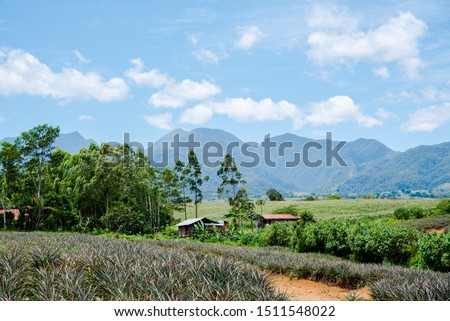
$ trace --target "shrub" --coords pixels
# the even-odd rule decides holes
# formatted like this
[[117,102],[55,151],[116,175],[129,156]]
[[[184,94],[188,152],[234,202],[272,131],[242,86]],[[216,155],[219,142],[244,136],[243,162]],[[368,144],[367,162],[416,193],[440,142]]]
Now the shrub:
[[418,218],[416,219],[423,218],[425,215],[425,210],[422,208],[418,206],[411,206],[413,207],[405,208],[397,208],[394,212],[394,216],[396,219],[403,220],[407,220],[413,218]]
[[450,214],[450,199],[441,199],[437,204],[435,208],[437,213],[435,214]]
[[242,245],[251,246],[259,246],[262,244],[261,239],[261,234],[259,233],[244,233],[246,234],[242,234],[240,238],[240,242]]
[[350,244],[353,258],[361,262],[383,263],[383,262],[402,265],[408,263],[416,253],[419,233],[416,229],[406,227],[384,226],[380,226],[373,223],[360,224],[352,231],[352,239]]
[[363,197],[363,199],[374,199],[376,198],[374,194],[372,193],[368,193],[370,194],[365,194]]
[[306,224],[300,221],[296,223],[292,233],[291,245],[294,251],[301,252],[315,252],[324,253],[347,258],[366,263],[379,263],[406,264],[410,262],[417,252],[417,245],[419,233],[415,228],[388,226],[381,226],[369,221],[357,221],[350,219],[332,219]]
[[450,234],[441,234],[431,233],[422,235],[419,241],[419,248],[418,253],[422,264],[426,267],[434,270],[446,272],[450,272]]
[[326,198],[329,200],[339,200],[342,198],[338,195],[334,194],[330,195]]
[[171,226],[166,226],[165,230],[164,231],[164,235],[170,237],[170,238],[174,238],[178,237],[178,231],[177,227]]
[[316,196],[308,196],[304,199],[307,201],[313,201],[318,200],[318,197]]
[[126,204],[120,203],[116,203],[108,209],[107,213],[103,217],[102,215],[101,221],[105,228],[111,231],[126,234],[136,234],[140,233],[145,232],[143,228],[144,224],[144,214],[136,210],[132,207]]
[[409,208],[411,218],[412,217],[418,219],[423,218],[425,215],[425,210],[422,208],[418,206],[414,206]]
[[299,252],[317,252],[330,254],[343,257],[346,257],[350,255],[350,247],[348,242],[349,222],[348,220],[336,219],[320,221],[315,224],[307,224],[301,227],[301,224],[297,224],[295,234],[296,240],[292,242],[293,248]]
[[394,212],[394,217],[399,220],[408,220],[410,217],[410,213],[408,209],[406,208],[396,208]]
[[298,215],[300,218],[302,222],[307,223],[311,223],[316,222],[316,221],[313,214],[310,210],[304,210],[300,212],[299,211]]
[[266,226],[263,231],[261,235],[261,243],[266,246],[278,246],[289,247],[290,245],[292,233],[293,224],[289,222],[279,222]]

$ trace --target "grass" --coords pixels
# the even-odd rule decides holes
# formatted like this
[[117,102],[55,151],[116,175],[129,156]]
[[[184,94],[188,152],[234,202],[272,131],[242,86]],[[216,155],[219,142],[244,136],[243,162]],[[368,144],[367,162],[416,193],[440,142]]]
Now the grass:
[[[270,213],[274,210],[280,207],[292,204],[297,205],[300,210],[310,210],[317,219],[324,219],[346,217],[353,217],[376,216],[392,214],[396,208],[403,207],[407,207],[415,205],[423,207],[425,209],[433,208],[439,200],[435,199],[394,200],[378,199],[359,199],[355,200],[345,199],[339,200],[296,201],[289,200],[272,202],[267,201],[263,207],[263,213]],[[198,217],[207,217],[214,220],[223,219],[225,214],[227,214],[230,208],[228,204],[224,201],[205,201],[199,205],[199,212]],[[187,217],[191,218],[195,217],[195,208],[190,204],[187,211]],[[175,212],[175,219],[184,220],[184,212]],[[256,212],[260,213],[260,207],[256,206]]]

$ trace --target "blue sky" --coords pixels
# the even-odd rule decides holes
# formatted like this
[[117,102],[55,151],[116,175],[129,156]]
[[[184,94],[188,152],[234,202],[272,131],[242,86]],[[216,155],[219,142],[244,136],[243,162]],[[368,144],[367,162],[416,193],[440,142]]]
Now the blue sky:
[[13,136],[38,124],[60,125],[62,132],[79,131],[83,136],[99,141],[121,140],[126,131],[132,139],[142,142],[153,141],[174,128],[192,129],[198,127],[220,128],[231,132],[244,140],[261,140],[265,134],[277,135],[288,132],[312,138],[322,138],[330,130],[336,140],[354,140],[361,137],[377,139],[397,151],[423,144],[434,144],[450,140],[450,1],[380,1],[375,4],[358,1],[83,1],[11,1],[0,1],[0,137]]

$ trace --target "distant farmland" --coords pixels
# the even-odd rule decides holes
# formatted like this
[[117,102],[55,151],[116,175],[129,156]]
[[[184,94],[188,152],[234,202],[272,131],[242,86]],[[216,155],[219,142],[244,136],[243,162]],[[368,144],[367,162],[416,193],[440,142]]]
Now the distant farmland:
[[[360,199],[354,200],[343,199],[339,200],[296,201],[289,200],[273,202],[267,201],[263,207],[263,213],[270,213],[277,208],[293,204],[297,206],[299,210],[310,210],[317,219],[321,219],[347,217],[352,217],[375,216],[386,214],[392,214],[396,208],[417,205],[427,209],[434,207],[438,200],[433,199],[398,200],[376,199]],[[230,208],[227,202],[223,201],[215,201],[213,202],[204,202],[199,205],[199,217],[207,217],[211,219],[223,219],[228,212]],[[190,218],[195,217],[195,211],[193,206],[188,206],[187,217]],[[174,218],[184,220],[184,212],[176,212]],[[255,209],[257,213],[261,213],[261,209],[258,205]]]

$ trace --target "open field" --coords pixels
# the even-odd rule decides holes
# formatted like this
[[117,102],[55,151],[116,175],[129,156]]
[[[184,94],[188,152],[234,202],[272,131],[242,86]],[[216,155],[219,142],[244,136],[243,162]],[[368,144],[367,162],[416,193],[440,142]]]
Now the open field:
[[[344,217],[352,217],[375,216],[386,214],[392,214],[396,208],[417,205],[427,209],[434,207],[438,201],[437,199],[392,200],[382,199],[359,199],[355,200],[349,199],[342,199],[340,200],[295,201],[288,200],[284,201],[275,201],[273,202],[267,201],[263,207],[263,214],[270,213],[277,208],[293,204],[297,205],[300,210],[310,210],[317,219],[322,219]],[[211,219],[223,219],[225,214],[231,209],[226,201],[215,201],[213,202],[204,202],[199,205],[198,212],[198,217],[207,217]],[[195,217],[195,210],[194,206],[190,205],[187,212],[187,218],[191,218]],[[184,220],[184,212],[175,212],[175,219]],[[256,206],[256,212],[260,214],[261,208]]]

